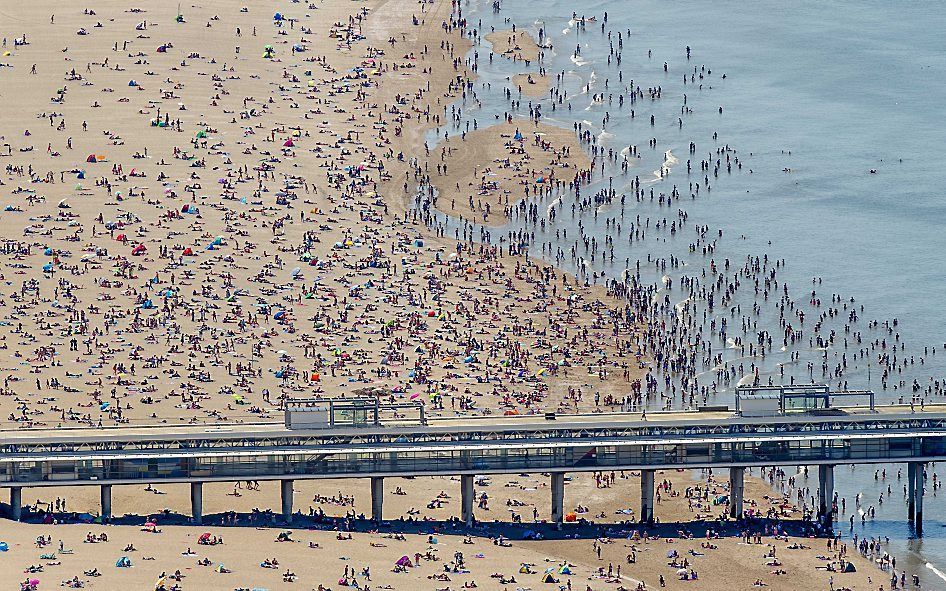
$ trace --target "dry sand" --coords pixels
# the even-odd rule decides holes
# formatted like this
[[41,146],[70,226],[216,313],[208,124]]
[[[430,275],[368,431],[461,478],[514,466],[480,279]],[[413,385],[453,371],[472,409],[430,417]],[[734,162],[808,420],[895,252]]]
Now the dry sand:
[[[161,533],[149,533],[134,525],[29,525],[4,523],[2,536],[12,549],[4,555],[8,579],[31,565],[43,565],[44,571],[34,576],[50,583],[77,576],[92,588],[112,588],[120,583],[138,588],[152,584],[163,573],[182,572],[184,589],[251,587],[280,588],[286,568],[297,575],[301,588],[334,587],[347,567],[355,568],[361,584],[400,587],[411,584],[426,589],[457,589],[473,580],[482,589],[555,586],[540,580],[549,567],[560,584],[590,585],[592,589],[634,589],[640,581],[655,589],[662,574],[669,589],[749,589],[757,578],[773,589],[824,589],[831,574],[824,569],[838,553],[826,549],[824,540],[764,536],[761,543],[748,544],[738,538],[707,538],[704,531],[726,507],[712,504],[713,497],[726,492],[725,484],[711,481],[706,501],[686,499],[686,488],[704,485],[683,473],[659,472],[658,483],[673,482],[673,489],[661,488],[655,510],[659,521],[707,520],[655,530],[662,533],[650,538],[636,525],[619,525],[623,521],[634,521],[640,479],[634,474],[616,474],[613,486],[598,487],[592,474],[574,474],[566,483],[566,509],[598,524],[615,524],[599,535],[589,535],[589,530],[566,525],[563,539],[522,540],[524,531],[554,532],[533,524],[535,507],[540,522],[548,518],[548,479],[541,476],[495,477],[477,482],[476,493],[488,495],[488,509],[476,508],[477,519],[512,521],[517,514],[524,524],[484,530],[466,541],[462,535],[450,534],[455,525],[444,522],[458,513],[459,483],[457,479],[388,479],[385,518],[405,517],[423,521],[415,523],[392,521],[379,530],[352,533],[353,540],[339,540],[330,523],[317,527],[331,530],[308,529],[306,519],[297,517],[291,542],[276,542],[278,533],[287,530],[267,514],[251,512],[278,505],[278,486],[262,482],[259,490],[240,489],[236,498],[230,485],[205,485],[205,508],[209,513],[230,510],[244,513],[242,527],[221,527],[222,515],[209,515],[203,527],[167,525],[174,519],[160,514],[153,516]],[[297,481],[296,502],[336,516],[367,511],[367,483],[363,481]],[[144,491],[142,487],[115,487],[115,508],[143,514],[165,507],[186,511],[186,486],[157,486],[162,495]],[[858,573],[834,574],[836,581],[857,589],[874,589],[866,582],[872,568],[858,555],[853,557]],[[747,494],[763,511],[774,504],[786,508],[759,480],[748,479]],[[95,487],[54,491],[69,496],[72,511],[94,507]],[[439,565],[426,560],[404,573],[390,572],[400,556],[435,552]],[[443,563],[451,561],[456,550],[464,553],[467,573],[448,573],[449,581],[428,578],[443,572]],[[683,561],[700,576],[698,582],[677,580]],[[204,531],[224,540],[221,546],[197,544]],[[88,533],[107,534],[109,541],[93,545],[84,542]],[[355,502],[309,501],[314,493]],[[511,539],[509,548],[491,543],[501,531]],[[122,555],[131,558],[132,568],[116,568],[115,563]],[[35,537],[50,536],[53,545],[36,548]],[[277,558],[279,569],[261,568],[262,561]],[[516,577],[516,584],[490,577],[497,573]],[[532,564],[533,574],[519,573],[522,563]],[[571,576],[557,572],[561,564],[570,564]],[[391,539],[392,532],[407,532],[404,541]],[[371,582],[360,575],[365,566],[371,567]],[[58,553],[59,539],[72,554]],[[96,567],[102,577],[82,575]],[[222,563],[232,574],[214,571]],[[196,561],[207,558],[209,566],[199,566]],[[40,559],[40,554],[56,554],[55,558]],[[32,501],[33,489],[23,494]],[[195,554],[183,555],[189,547]],[[808,548],[788,549],[799,544]]]
[[[175,6],[157,6],[144,13],[128,13],[120,2],[95,5],[95,15],[53,10],[54,5],[32,4],[21,21],[4,21],[6,38],[25,34],[28,42],[4,59],[5,140],[11,147],[4,160],[4,221],[12,231],[0,340],[6,355],[0,410],[6,426],[172,421],[243,421],[275,418],[282,395],[349,395],[370,389],[402,398],[415,394],[443,402],[444,412],[527,411],[538,406],[592,410],[591,386],[617,392],[640,375],[634,325],[623,326],[622,351],[598,320],[612,303],[595,304],[603,293],[567,282],[557,271],[474,246],[462,248],[403,219],[406,161],[439,110],[457,94],[457,36],[440,30],[450,6],[428,4],[423,26],[411,26],[414,4],[387,2],[364,28],[374,35],[349,47],[340,36],[359,34],[361,26],[340,27],[358,7],[332,3],[311,10],[289,3],[285,14],[301,22],[274,27],[271,7],[250,7],[246,13],[220,2],[184,11],[187,23],[174,23]],[[475,355],[463,327],[474,320],[491,345]],[[423,52],[440,34],[451,49],[436,56]],[[584,389],[585,397],[569,396],[569,387]],[[513,330],[510,318],[532,320]],[[271,59],[262,57],[266,45],[274,47]],[[106,161],[85,162],[90,153]]]

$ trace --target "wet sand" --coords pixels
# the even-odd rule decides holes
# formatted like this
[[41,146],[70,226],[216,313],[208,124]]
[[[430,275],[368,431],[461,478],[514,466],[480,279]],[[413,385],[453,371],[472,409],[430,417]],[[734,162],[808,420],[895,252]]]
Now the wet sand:
[[522,93],[522,95],[531,98],[543,98],[548,94],[550,86],[549,76],[536,74],[518,74],[513,76],[511,81],[514,88]]
[[529,62],[535,61],[539,57],[541,49],[529,33],[521,29],[515,31],[511,30],[495,31],[486,35],[485,39],[491,43],[495,54],[500,54],[515,61],[522,60]]
[[503,225],[519,209],[520,215],[527,215],[529,207],[550,195],[566,192],[578,172],[589,168],[591,162],[572,132],[549,125],[516,121],[512,123],[500,123],[484,129],[470,132],[461,137],[453,136],[439,144],[435,155],[436,167],[431,183],[440,195],[435,203],[437,208],[451,215],[493,226]]

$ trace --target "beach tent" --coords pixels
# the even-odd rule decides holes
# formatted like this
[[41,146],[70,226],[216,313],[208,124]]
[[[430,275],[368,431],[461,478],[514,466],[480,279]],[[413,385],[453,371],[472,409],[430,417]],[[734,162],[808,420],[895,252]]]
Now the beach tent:
[[182,254],[184,256],[194,256],[194,252],[192,248],[190,247],[186,247]]
[[414,566],[408,556],[404,555],[394,563],[398,566],[407,567]]
[[856,572],[856,568],[854,564],[851,562],[847,562],[843,568],[841,572],[850,573]]
[[160,53],[164,53],[167,52],[167,45],[161,45],[157,47],[156,51]]
[[86,162],[89,163],[95,163],[97,162],[95,154],[91,154],[87,157]]
[[132,566],[131,560],[127,556],[123,556],[116,561],[115,566],[121,568],[127,568]]
[[568,565],[563,565],[559,568],[558,573],[564,575],[571,575],[572,573],[569,568]]
[[523,136],[519,130],[517,129],[514,136],[514,139],[518,141],[522,141],[523,140]]
[[9,549],[8,543],[4,541],[0,541],[0,552],[7,552]]
[[548,584],[558,583],[558,580],[553,577],[551,573],[546,573],[542,579],[543,584],[544,583],[550,583]]
[[532,574],[533,572],[530,567],[530,565],[523,563],[519,569],[519,573],[524,574]]
[[197,132],[196,137],[201,139],[203,138],[207,138],[207,134],[206,131],[202,130]]
[[294,143],[292,139],[293,138],[290,138],[286,140],[283,145],[285,147],[294,147]]
[[134,80],[130,80],[128,84],[129,87],[137,87],[139,86],[137,82]]

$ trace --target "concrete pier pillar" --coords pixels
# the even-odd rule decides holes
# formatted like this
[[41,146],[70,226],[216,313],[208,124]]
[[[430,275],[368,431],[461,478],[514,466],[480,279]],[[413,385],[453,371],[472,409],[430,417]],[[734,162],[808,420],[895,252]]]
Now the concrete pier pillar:
[[461,520],[468,526],[472,526],[473,522],[474,488],[474,481],[472,475],[461,475]]
[[744,479],[745,469],[741,467],[732,467],[730,470],[730,517],[737,519],[741,518],[743,514],[744,490]]
[[655,470],[641,470],[641,504],[640,521],[643,523],[654,523],[654,510]]
[[914,521],[916,512],[915,503],[915,495],[917,468],[918,464],[915,462],[907,462],[907,493],[908,515],[909,521]]
[[819,515],[825,516],[827,523],[833,521],[834,478],[834,465],[819,465]]
[[290,479],[280,480],[281,504],[281,509],[283,518],[288,525],[292,520],[293,511],[294,481]]
[[10,515],[12,520],[19,521],[22,519],[22,487],[12,487],[10,490]]
[[383,517],[383,485],[384,479],[381,477],[373,477],[370,479],[371,485],[371,519],[376,522],[382,521]]
[[925,462],[910,462],[908,465],[908,480],[909,516],[914,525],[915,531],[919,536],[922,532],[923,502],[925,481],[924,476]]
[[108,484],[104,484],[100,486],[100,493],[101,515],[103,522],[111,519],[112,515],[112,485]]
[[201,524],[203,516],[202,507],[202,490],[203,482],[191,482],[191,498],[192,516],[194,523]]
[[552,473],[550,486],[551,490],[551,519],[557,528],[561,528],[564,521],[564,473]]

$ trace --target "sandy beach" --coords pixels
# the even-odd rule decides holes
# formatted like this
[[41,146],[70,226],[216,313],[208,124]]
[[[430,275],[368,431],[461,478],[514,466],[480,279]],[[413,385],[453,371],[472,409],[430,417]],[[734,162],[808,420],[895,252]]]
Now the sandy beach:
[[[873,589],[868,579],[878,573],[864,557],[839,545],[837,550],[827,548],[825,540],[784,534],[742,538],[728,525],[714,521],[726,506],[714,505],[713,498],[726,493],[726,482],[693,480],[683,473],[660,472],[656,518],[672,525],[643,529],[635,523],[635,509],[627,504],[639,494],[639,479],[633,473],[610,475],[574,474],[566,483],[566,508],[596,527],[571,524],[558,533],[542,523],[548,519],[548,486],[545,477],[490,478],[477,480],[477,497],[487,494],[486,504],[475,511],[480,524],[464,536],[450,520],[457,516],[458,479],[389,479],[384,526],[380,528],[344,516],[363,513],[368,492],[364,481],[297,481],[296,500],[301,506],[318,494],[288,527],[265,510],[278,504],[278,485],[262,482],[258,491],[224,484],[208,485],[204,494],[210,514],[202,527],[180,525],[174,514],[162,514],[162,509],[186,512],[187,492],[184,486],[158,486],[156,492],[139,487],[116,487],[115,511],[130,510],[143,518],[116,518],[117,525],[104,526],[98,524],[50,525],[4,523],[3,536],[10,548],[4,556],[10,578],[34,565],[44,569],[32,575],[43,580],[78,578],[92,589],[124,584],[146,586],[180,570],[182,588],[278,588],[285,572],[294,573],[301,588],[331,587],[344,577],[348,566],[361,585],[402,588],[409,583],[431,589],[459,589],[465,584],[490,589],[580,584],[596,589],[660,588],[683,589],[699,584],[701,589],[753,588],[758,579],[769,589],[824,589],[833,575],[838,588]],[[758,479],[750,479],[747,492],[751,510],[794,513],[790,506]],[[55,490],[69,500],[69,511],[95,510],[94,487]],[[392,572],[401,556],[434,555],[403,572]],[[456,571],[442,569],[457,551],[464,553],[465,564]],[[203,534],[224,539],[220,546],[199,543]],[[857,572],[840,573],[840,560],[853,562]],[[87,543],[87,535],[106,535],[107,541]],[[129,557],[131,568],[114,566],[123,555]],[[229,511],[239,512],[239,525],[231,525]],[[50,545],[37,546],[38,536],[50,536]],[[280,533],[290,531],[290,541],[276,541]],[[695,570],[698,580],[680,580],[681,570],[690,578]],[[542,582],[548,568],[556,582]],[[309,511],[328,516],[313,520]],[[275,559],[279,568],[261,565]],[[221,563],[230,573],[218,573]],[[367,566],[372,578],[363,576]]]
[[[537,215],[538,197],[575,191],[594,167],[581,135],[519,114],[486,129],[459,130],[431,149],[424,134],[450,120],[452,106],[476,83],[456,15],[445,1],[226,3],[141,5],[105,0],[75,6],[43,1],[2,9],[0,205],[4,233],[0,332],[2,428],[281,421],[287,397],[376,396],[384,401],[422,400],[431,416],[629,411],[664,402],[654,382],[644,381],[658,348],[669,346],[613,293],[528,256],[513,237],[491,245],[424,225],[417,186],[428,187],[432,209],[499,229],[510,219]],[[586,523],[551,531],[546,476],[495,477],[478,482],[477,529],[463,533],[457,524],[458,479],[389,479],[381,529],[359,518],[369,509],[367,481],[297,480],[298,522],[287,528],[270,511],[279,505],[278,484],[208,483],[204,526],[187,525],[188,495],[185,485],[116,486],[111,525],[95,523],[99,498],[95,486],[24,490],[30,523],[0,522],[0,570],[8,586],[38,578],[37,588],[250,589],[312,588],[565,590],[702,589],[881,589],[885,575],[852,547],[784,532],[773,524],[780,518],[800,519],[801,511],[759,479],[747,479],[752,511],[772,517],[745,527],[724,519],[726,482],[683,473],[660,473],[659,527],[647,532],[637,526],[640,475],[574,474],[566,485],[566,508]],[[486,35],[501,59],[536,61],[543,51],[527,32],[509,30]],[[514,78],[528,98],[548,93],[547,75],[535,82]],[[857,572],[829,572],[849,560]]]

